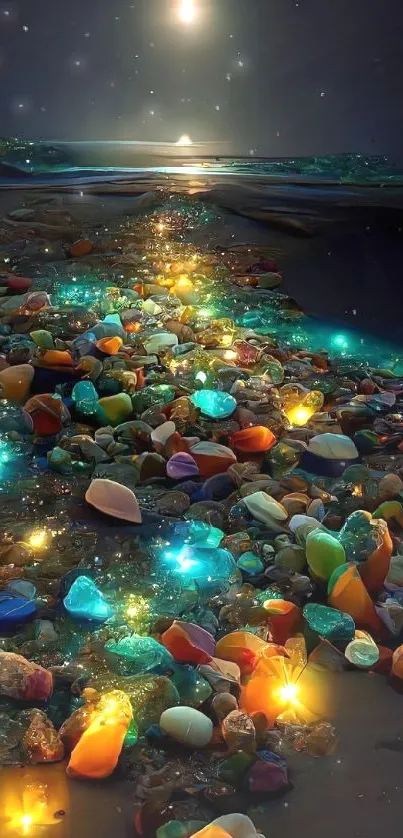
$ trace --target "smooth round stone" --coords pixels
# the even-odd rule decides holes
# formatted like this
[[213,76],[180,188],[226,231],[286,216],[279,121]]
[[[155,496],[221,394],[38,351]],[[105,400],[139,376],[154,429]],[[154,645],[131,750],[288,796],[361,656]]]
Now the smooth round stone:
[[228,497],[233,492],[234,488],[233,482],[228,474],[224,473],[225,474],[218,474],[206,480],[201,489],[200,496],[202,500],[222,500]]
[[211,720],[202,713],[193,708],[184,706],[170,708],[162,713],[159,724],[164,733],[182,744],[192,748],[202,748],[208,745],[212,737],[213,731],[213,725]]
[[289,528],[292,533],[295,533],[300,527],[308,525],[312,525],[313,528],[317,528],[322,529],[320,522],[315,518],[307,515],[301,514],[295,514],[289,522]]
[[174,422],[168,421],[154,429],[151,433],[151,439],[152,443],[156,446],[160,446],[164,447],[168,441],[173,435],[176,431],[176,427]]
[[282,505],[262,491],[258,491],[251,495],[244,497],[243,502],[252,516],[258,521],[262,523],[266,523],[270,525],[273,519],[278,522],[286,521],[288,517],[287,511]]
[[0,398],[20,402],[25,402],[28,396],[29,392],[34,376],[34,368],[28,364],[22,364],[8,367],[0,372]]
[[198,443],[192,447],[190,452],[196,463],[199,469],[200,476],[204,478],[208,478],[220,473],[225,472],[229,466],[236,462],[236,456],[228,447],[219,444],[207,441],[203,441]]
[[355,626],[354,621],[350,615],[317,603],[308,603],[303,610],[303,615],[310,630],[319,636],[333,643],[337,646],[346,646],[354,638],[355,632]]
[[49,350],[54,348],[54,340],[52,335],[50,331],[44,330],[37,330],[30,333],[31,338],[38,347],[45,350]]
[[191,402],[206,416],[213,419],[223,419],[231,416],[237,406],[236,400],[229,394],[225,392],[212,390],[201,390],[195,392],[190,398]]
[[107,515],[131,522],[141,524],[142,517],[138,502],[134,494],[129,488],[118,483],[104,478],[96,478],[91,483],[86,493],[85,498],[88,503],[100,511]]
[[307,562],[311,572],[315,577],[324,581],[328,581],[335,569],[346,562],[346,558],[344,548],[336,538],[328,533],[316,529],[309,533],[306,540],[306,552]]
[[263,426],[253,426],[234,433],[231,438],[231,444],[235,449],[244,453],[263,453],[269,450],[275,445],[276,439],[273,433],[267,428]]
[[194,459],[190,454],[183,452],[179,452],[173,455],[168,461],[167,466],[167,476],[174,480],[185,479],[199,475],[199,469]]
[[378,491],[379,499],[382,501],[392,500],[403,491],[403,482],[399,476],[391,473],[384,476],[380,481]]
[[342,460],[355,460],[359,455],[357,449],[352,440],[348,437],[340,434],[325,433],[316,436],[311,439],[308,446],[308,451],[317,456],[329,459]]
[[241,555],[237,562],[237,567],[241,570],[252,576],[258,575],[264,571],[264,565],[260,558],[255,554],[251,551],[247,551]]
[[190,507],[190,499],[188,495],[179,491],[169,491],[158,500],[156,506],[156,510],[160,515],[177,516],[182,515]]
[[75,403],[77,411],[84,415],[92,415],[97,412],[98,394],[92,382],[87,380],[78,382],[74,387],[72,391],[72,398]]
[[144,342],[144,346],[148,355],[158,354],[178,345],[178,338],[175,334],[168,332],[161,332],[151,336]]
[[[228,834],[231,838],[263,838],[257,832],[252,822],[248,816],[236,813],[224,815],[214,820],[210,825],[212,827],[223,831]],[[225,837],[212,831],[211,838],[223,838]],[[196,836],[192,836],[192,838],[198,838],[197,833]]]
[[97,414],[100,421],[105,425],[110,424],[114,427],[126,421],[133,412],[131,397],[126,393],[119,393],[115,395],[104,397],[98,400],[97,407]]
[[283,547],[275,556],[275,566],[283,570],[299,573],[303,570],[306,562],[306,557],[304,548],[296,544],[291,544]]
[[376,644],[362,639],[355,639],[349,643],[345,650],[345,656],[348,661],[355,666],[362,669],[368,669],[376,665],[379,659],[379,650]]
[[0,624],[4,627],[9,627],[17,625],[31,619],[36,614],[36,603],[27,599],[23,596],[19,596],[11,591],[9,593],[5,592],[0,594]]

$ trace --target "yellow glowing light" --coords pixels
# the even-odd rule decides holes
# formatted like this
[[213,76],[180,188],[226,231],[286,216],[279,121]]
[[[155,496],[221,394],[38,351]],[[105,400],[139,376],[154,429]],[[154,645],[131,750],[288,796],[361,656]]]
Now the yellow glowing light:
[[38,529],[31,534],[29,538],[29,543],[30,547],[35,550],[39,550],[44,549],[47,545],[49,538],[49,532],[45,529]]
[[186,147],[191,146],[193,143],[189,135],[186,134],[181,136],[178,140],[176,144],[177,146]]
[[296,426],[302,426],[306,424],[313,414],[313,410],[309,408],[302,405],[296,407],[291,409],[286,413],[287,417],[292,424]]
[[33,819],[31,815],[27,814],[26,814],[20,817],[19,824],[22,828],[25,834],[28,832],[33,823]]
[[227,360],[235,360],[237,359],[237,355],[236,351],[232,350],[226,350],[224,354],[224,359]]
[[361,485],[357,484],[356,486],[355,484],[352,490],[352,495],[356,497],[361,497],[363,494],[363,490]]
[[288,683],[280,688],[279,693],[281,699],[284,704],[294,705],[298,702],[299,688],[297,684],[293,683]]
[[159,222],[158,224],[157,222],[156,228],[157,232],[162,233],[165,231],[166,227],[166,226],[163,222]]
[[182,23],[187,24],[191,24],[195,21],[196,17],[196,10],[194,0],[181,0],[178,10],[178,16]]

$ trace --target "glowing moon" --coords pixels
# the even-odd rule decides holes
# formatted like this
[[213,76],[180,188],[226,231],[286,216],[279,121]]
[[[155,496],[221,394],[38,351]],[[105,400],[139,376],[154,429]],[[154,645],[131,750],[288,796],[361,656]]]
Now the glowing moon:
[[196,17],[196,10],[194,0],[181,0],[178,11],[178,16],[182,23],[187,24],[191,24],[195,21]]

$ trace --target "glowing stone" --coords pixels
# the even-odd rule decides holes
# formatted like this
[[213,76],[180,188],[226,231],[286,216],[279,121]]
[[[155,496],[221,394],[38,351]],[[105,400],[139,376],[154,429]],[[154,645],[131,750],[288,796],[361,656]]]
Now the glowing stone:
[[94,717],[89,726],[79,740],[71,755],[67,770],[69,776],[93,779],[101,779],[111,775],[117,764],[133,715],[131,704],[127,695],[119,690],[115,690],[107,694],[103,695],[95,709]]
[[107,602],[92,580],[84,576],[79,576],[72,585],[68,594],[64,599],[64,607],[72,617],[77,619],[104,622],[114,615],[114,610]]
[[229,417],[235,410],[237,406],[236,400],[229,394],[221,391],[205,390],[195,391],[191,398],[192,403],[206,416],[213,419],[223,419]]
[[113,640],[108,641],[105,645],[105,650],[111,657],[113,669],[119,674],[127,676],[146,673],[156,669],[163,671],[168,670],[173,662],[173,657],[164,645],[157,642],[154,638],[133,633],[132,635],[123,638],[117,642]]

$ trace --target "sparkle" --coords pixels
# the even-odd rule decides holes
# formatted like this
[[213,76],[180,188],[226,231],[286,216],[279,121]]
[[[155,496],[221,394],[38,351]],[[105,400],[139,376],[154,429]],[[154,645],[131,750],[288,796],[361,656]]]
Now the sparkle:
[[289,683],[280,688],[279,693],[281,699],[284,703],[293,705],[297,703],[299,690],[297,684]]

